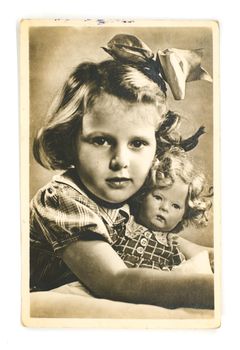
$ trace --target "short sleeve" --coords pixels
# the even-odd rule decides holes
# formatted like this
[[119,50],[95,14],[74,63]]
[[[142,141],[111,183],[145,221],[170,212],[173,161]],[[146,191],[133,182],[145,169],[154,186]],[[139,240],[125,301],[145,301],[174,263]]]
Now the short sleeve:
[[58,252],[71,243],[80,239],[90,239],[94,232],[96,234],[101,238],[111,243],[111,239],[107,230],[98,212],[98,207],[80,193],[67,185],[54,183],[48,186],[39,191],[33,199],[30,206],[31,232],[38,235],[39,240],[43,240],[43,236],[52,247],[54,252]]

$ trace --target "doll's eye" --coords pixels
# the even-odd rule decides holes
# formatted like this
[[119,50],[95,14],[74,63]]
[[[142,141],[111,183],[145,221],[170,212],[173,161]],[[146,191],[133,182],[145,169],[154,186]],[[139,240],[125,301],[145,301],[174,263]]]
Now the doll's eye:
[[175,209],[180,210],[181,208],[178,204],[174,203],[173,202],[172,207]]

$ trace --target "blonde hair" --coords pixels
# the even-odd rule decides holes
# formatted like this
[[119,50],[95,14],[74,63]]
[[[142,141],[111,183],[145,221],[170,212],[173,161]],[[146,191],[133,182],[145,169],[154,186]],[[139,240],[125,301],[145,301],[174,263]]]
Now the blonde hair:
[[46,123],[39,131],[34,141],[33,149],[34,157],[40,164],[46,168],[55,169],[66,169],[75,164],[75,140],[77,132],[81,131],[83,117],[92,106],[95,100],[104,92],[133,103],[139,102],[146,103],[154,103],[158,109],[159,113],[159,124],[163,118],[166,112],[166,94],[160,89],[158,85],[139,69],[130,65],[121,64],[118,62],[109,60],[97,64],[85,62],[79,65],[73,72],[67,80],[63,87],[61,93],[57,95],[48,113]]

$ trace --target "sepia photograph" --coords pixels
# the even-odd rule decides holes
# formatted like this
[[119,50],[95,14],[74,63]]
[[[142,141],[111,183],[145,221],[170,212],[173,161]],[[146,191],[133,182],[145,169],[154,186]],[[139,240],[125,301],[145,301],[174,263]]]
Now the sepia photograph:
[[219,122],[219,30],[217,22],[208,20],[92,20],[22,20],[20,27],[20,103],[21,125],[21,221],[22,255],[22,323],[28,327],[137,328],[216,328],[220,326],[220,260],[220,247]]

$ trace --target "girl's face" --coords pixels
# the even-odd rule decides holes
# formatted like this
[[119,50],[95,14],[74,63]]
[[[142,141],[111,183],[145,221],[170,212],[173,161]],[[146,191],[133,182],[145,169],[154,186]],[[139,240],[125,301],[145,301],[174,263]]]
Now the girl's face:
[[179,177],[176,180],[170,188],[161,188],[163,189],[156,188],[145,197],[140,209],[139,217],[139,221],[144,225],[150,229],[158,231],[169,232],[176,227],[178,223],[182,220],[186,207],[186,201],[188,193],[189,185],[185,184]]
[[94,195],[108,202],[115,203],[120,203],[126,200],[138,191],[143,184],[152,164],[156,149],[155,131],[159,121],[159,113],[154,105],[139,103],[131,104],[116,97],[104,93],[96,100],[94,105],[88,113],[83,117],[82,130],[77,136],[77,169],[79,177],[83,183]]

